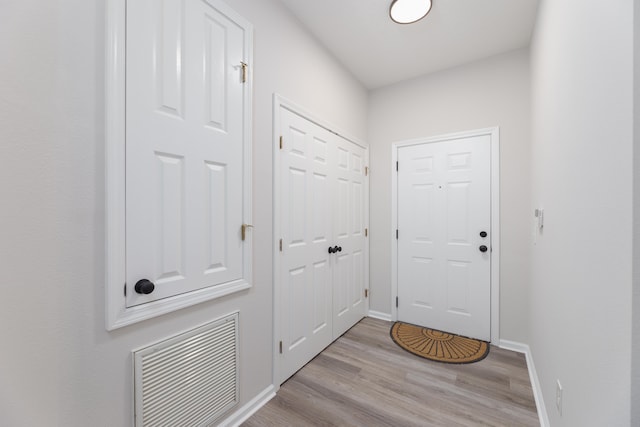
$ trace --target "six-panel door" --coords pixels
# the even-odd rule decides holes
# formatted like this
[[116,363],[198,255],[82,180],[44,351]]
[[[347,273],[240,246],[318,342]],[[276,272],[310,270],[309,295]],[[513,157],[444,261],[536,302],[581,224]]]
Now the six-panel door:
[[[243,254],[240,233],[243,217],[243,107],[244,93],[242,60],[244,56],[244,30],[205,1],[155,0],[127,1],[126,104],[126,231],[127,307],[213,286],[229,286],[243,279]],[[134,292],[135,282],[146,278],[156,284],[152,294],[144,295]]]
[[281,376],[283,382],[332,342],[332,256],[327,250],[333,244],[332,221],[333,191],[331,177],[331,134],[326,130],[287,110],[281,109],[281,129],[284,145],[281,151],[280,183],[281,193],[281,217],[276,220],[281,223],[282,252],[276,255],[280,257],[280,312],[282,341]]
[[279,311],[282,352],[279,362],[280,382],[284,381],[320,352],[335,339],[365,316],[364,288],[366,276],[364,222],[365,214],[364,149],[332,133],[286,108],[280,108],[280,128],[283,139],[283,147],[276,155],[280,156],[279,179],[280,195],[280,217],[275,219],[280,223],[283,250],[278,254],[280,270],[279,297]]
[[398,174],[398,320],[479,339],[490,341],[490,295],[491,237],[490,140],[487,135],[444,142],[429,143],[398,148],[399,169]]

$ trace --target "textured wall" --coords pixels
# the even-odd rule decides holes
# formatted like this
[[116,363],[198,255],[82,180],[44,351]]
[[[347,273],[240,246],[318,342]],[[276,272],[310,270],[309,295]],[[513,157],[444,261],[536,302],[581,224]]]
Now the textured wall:
[[[632,40],[633,0],[615,0],[602,7],[599,2],[572,0],[560,1],[542,0],[532,46],[532,162],[533,204],[545,208],[545,228],[532,252],[532,279],[530,295],[530,343],[550,420],[553,426],[628,426],[630,410],[632,190]],[[556,409],[555,402],[557,378],[564,387],[562,417]]]

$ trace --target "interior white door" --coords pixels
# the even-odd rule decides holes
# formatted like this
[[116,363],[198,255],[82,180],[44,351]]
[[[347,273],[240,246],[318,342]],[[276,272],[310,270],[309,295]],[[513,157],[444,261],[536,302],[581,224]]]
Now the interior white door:
[[335,340],[365,316],[365,245],[364,202],[365,198],[364,149],[339,137],[333,136],[334,141],[332,161],[334,173],[332,177],[333,185],[333,222],[334,226],[333,239],[334,245],[338,247],[338,252],[334,253],[333,292],[333,335]]
[[[243,121],[244,91],[242,62],[246,61],[242,28],[206,1],[156,0],[127,1],[126,122],[126,234],[127,306],[132,306],[212,286],[229,286],[243,277],[243,254],[240,233],[243,216]],[[134,292],[134,286],[142,278],[155,283],[155,290],[149,295]]]
[[332,135],[324,129],[286,109],[281,109],[280,124],[284,145],[281,151],[280,183],[281,195],[281,216],[282,248],[280,268],[280,318],[282,347],[280,363],[281,381],[288,378],[332,342],[332,274],[331,259],[328,249],[332,242],[332,208],[333,204],[331,174],[331,155]]
[[280,217],[276,219],[279,223],[282,245],[278,258],[279,280],[278,286],[280,338],[279,380],[283,382],[347,330],[365,316],[366,259],[365,218],[366,213],[365,150],[286,108],[281,107],[279,128],[282,135],[282,147],[278,154],[280,161],[278,169]]
[[449,141],[407,146],[398,148],[397,212],[398,216],[398,320],[479,339],[490,341],[491,192],[491,148],[489,136],[475,136]]

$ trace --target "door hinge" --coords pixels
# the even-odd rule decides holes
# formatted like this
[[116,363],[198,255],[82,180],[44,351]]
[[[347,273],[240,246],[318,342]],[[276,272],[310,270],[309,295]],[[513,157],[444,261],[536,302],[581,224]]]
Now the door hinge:
[[396,240],[400,239],[399,238],[399,231],[400,230],[396,229]]
[[369,292],[367,288],[366,290],[365,288],[364,293],[365,298],[368,298],[368,294]]
[[283,149],[283,136],[280,136],[279,141],[279,148],[282,149]]
[[127,287],[125,282],[124,287],[124,295],[126,298],[127,294]]
[[247,224],[242,224],[241,229],[241,237],[242,241],[245,241],[246,237],[246,232],[248,228],[253,228],[253,225]]
[[283,241],[281,238],[279,241],[279,249],[281,253],[283,250]]
[[368,228],[365,228],[365,237],[368,237]]
[[398,308],[399,304],[399,299],[396,295],[396,308]]
[[365,176],[368,176],[369,171],[369,167],[365,167]]
[[247,81],[247,73],[248,67],[247,63],[243,62],[241,62],[242,72],[242,83],[246,83]]
[[399,163],[400,162],[396,161],[396,171],[399,171]]
[[283,352],[283,343],[281,340],[279,343],[279,353],[282,354]]

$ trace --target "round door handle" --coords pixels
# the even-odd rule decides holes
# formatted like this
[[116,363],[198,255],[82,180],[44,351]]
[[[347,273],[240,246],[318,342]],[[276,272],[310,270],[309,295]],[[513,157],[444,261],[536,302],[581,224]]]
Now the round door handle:
[[487,246],[483,245],[482,244],[479,248],[480,251],[484,253],[487,252],[488,249]]
[[337,247],[337,251],[340,252],[342,251],[342,247]]
[[137,282],[134,287],[135,291],[139,294],[149,294],[153,292],[155,288],[155,284],[147,279],[142,279]]
[[328,253],[331,254],[333,254],[335,252],[334,249],[335,248],[329,247],[328,249]]
[[480,233],[480,237],[485,238],[486,238],[488,234],[487,233],[486,231],[481,231]]

